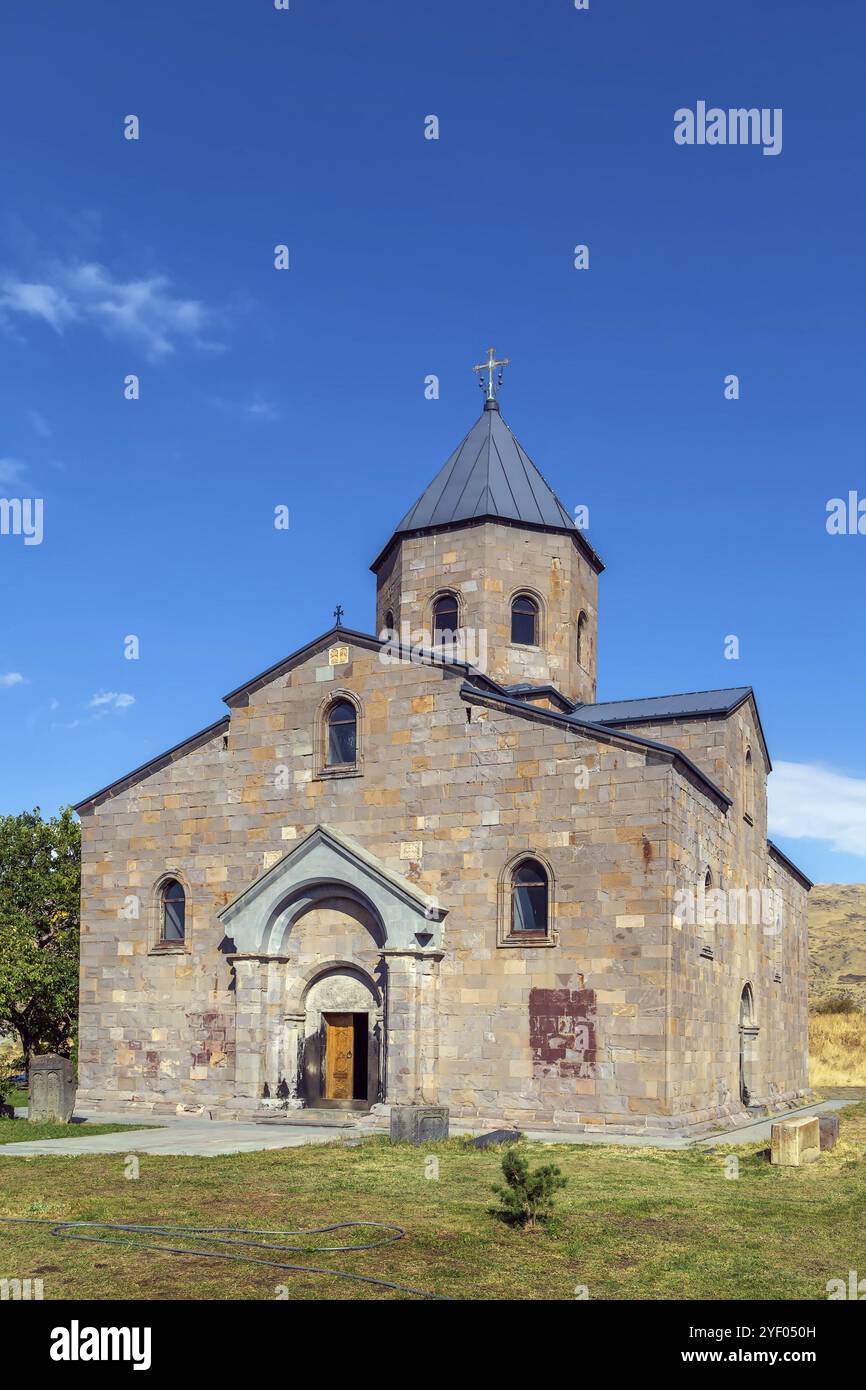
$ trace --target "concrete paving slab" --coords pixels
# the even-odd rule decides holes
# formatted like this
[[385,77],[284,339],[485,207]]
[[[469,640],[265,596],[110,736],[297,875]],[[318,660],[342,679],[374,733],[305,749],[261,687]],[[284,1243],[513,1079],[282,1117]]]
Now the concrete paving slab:
[[[827,1114],[856,1102],[857,1097],[851,1099],[834,1099],[769,1117],[731,1130],[718,1131],[696,1137],[669,1135],[621,1135],[594,1132],[572,1133],[534,1128],[521,1130],[527,1140],[548,1143],[642,1147],[677,1150],[703,1146],[708,1147],[730,1144],[746,1144],[771,1139],[771,1125],[784,1120],[805,1117],[815,1114]],[[484,1128],[458,1121],[451,1124],[451,1134],[464,1134],[468,1137],[485,1132]]]
[[[100,1135],[87,1135],[87,1122],[135,1124],[129,1114],[102,1113],[75,1117],[84,1120],[69,1137],[0,1145],[0,1156],[15,1156],[149,1153],[176,1156],[209,1156],[298,1147],[308,1143],[359,1142],[370,1135],[388,1131],[346,1127],[341,1123],[331,1128],[322,1123],[281,1125],[185,1116],[141,1117],[140,1123],[160,1126],[138,1131],[130,1130]],[[770,1141],[772,1124],[781,1120],[831,1113],[857,1102],[858,1096],[848,1099],[836,1098],[757,1121],[733,1130],[719,1131],[698,1138],[678,1136],[613,1135],[608,1133],[571,1133],[533,1128],[522,1131],[527,1139],[537,1142],[658,1148],[671,1150]],[[470,1137],[487,1131],[490,1127],[457,1120],[451,1124],[451,1135]]]
[[857,1103],[857,1099],[832,1099],[785,1113],[773,1115],[733,1131],[718,1132],[691,1142],[704,1147],[735,1143],[749,1143],[761,1141],[770,1141],[772,1125],[791,1119],[805,1118],[814,1115],[830,1114],[847,1106]]
[[[298,1147],[310,1143],[326,1143],[345,1139],[347,1130],[319,1125],[283,1127],[272,1127],[236,1121],[214,1121],[192,1117],[162,1117],[155,1119],[142,1118],[141,1123],[158,1124],[159,1128],[87,1135],[87,1122],[74,1127],[75,1132],[68,1137],[47,1140],[36,1140],[0,1145],[0,1156],[74,1155],[99,1153],[112,1154],[157,1154],[189,1156],[214,1156],[233,1153]],[[135,1123],[129,1115],[98,1114],[91,1117],[93,1123]]]

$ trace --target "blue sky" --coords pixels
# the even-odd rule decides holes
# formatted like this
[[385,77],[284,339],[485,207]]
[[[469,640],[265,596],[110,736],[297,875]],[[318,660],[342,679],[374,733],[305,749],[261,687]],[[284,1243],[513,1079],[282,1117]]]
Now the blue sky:
[[[350,627],[372,629],[374,582],[367,568],[401,516],[478,415],[480,396],[470,369],[491,342],[512,358],[502,397],[503,415],[568,507],[589,505],[592,539],[602,554],[600,699],[754,684],[776,771],[772,833],[815,880],[866,881],[866,749],[861,735],[866,636],[862,599],[866,536],[828,536],[826,502],[866,486],[862,456],[865,12],[857,0],[731,0],[723,7],[668,0],[470,4],[293,0],[285,13],[268,0],[73,5],[7,0],[1,15],[0,496],[44,498],[43,544],[0,535],[0,811],[73,802],[222,715],[221,695],[330,626],[337,601]],[[677,146],[673,112],[697,104],[783,109],[784,142],[776,158],[753,146]],[[573,269],[574,245],[590,246],[590,270]],[[290,271],[272,268],[276,244],[290,247]],[[140,400],[123,399],[127,374],[140,375]],[[740,375],[740,400],[724,400],[727,374]],[[740,660],[724,660],[725,635],[739,636]],[[276,505],[290,508],[290,530],[273,529]],[[128,114],[140,117],[139,141],[123,139]],[[440,399],[425,400],[424,378],[440,376]],[[126,635],[140,638],[140,660],[124,659]],[[424,140],[424,119],[439,116],[439,140]]]

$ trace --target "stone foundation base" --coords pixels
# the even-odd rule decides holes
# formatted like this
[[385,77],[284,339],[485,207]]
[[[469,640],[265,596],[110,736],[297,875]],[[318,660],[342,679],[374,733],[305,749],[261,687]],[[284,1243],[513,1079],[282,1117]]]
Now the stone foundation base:
[[[672,1115],[652,1114],[637,1116],[586,1113],[579,1111],[555,1111],[551,1114],[505,1106],[482,1111],[467,1107],[451,1106],[451,1118],[472,1128],[495,1129],[504,1125],[523,1130],[561,1131],[565,1134],[593,1133],[605,1135],[691,1137],[737,1129],[761,1119],[780,1116],[818,1100],[813,1092],[802,1088],[745,1109],[701,1108]],[[179,1103],[148,1095],[120,1098],[103,1093],[81,1091],[78,1096],[76,1111],[159,1117],[176,1115],[224,1120],[284,1119],[298,1124],[331,1122],[342,1126],[349,1121],[362,1130],[377,1132],[389,1131],[391,1105],[377,1103],[367,1112],[343,1112],[306,1109],[295,1102],[263,1107],[261,1101],[245,1099],[203,1101],[200,1105]]]

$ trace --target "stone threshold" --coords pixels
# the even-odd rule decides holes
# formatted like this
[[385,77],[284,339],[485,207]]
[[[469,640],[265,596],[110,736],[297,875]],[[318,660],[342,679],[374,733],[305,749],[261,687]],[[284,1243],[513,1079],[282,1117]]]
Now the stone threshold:
[[247,1118],[258,1125],[275,1126],[288,1126],[332,1128],[355,1128],[366,1116],[366,1112],[334,1109],[322,1110],[312,1107],[308,1109],[298,1109],[282,1112],[275,1112],[254,1113]]

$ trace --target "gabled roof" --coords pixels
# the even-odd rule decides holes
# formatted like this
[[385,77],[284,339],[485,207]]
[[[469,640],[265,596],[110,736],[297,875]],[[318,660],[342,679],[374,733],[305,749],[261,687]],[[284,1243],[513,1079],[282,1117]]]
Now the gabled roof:
[[324,646],[352,644],[373,651],[379,651],[384,647],[391,649],[395,657],[411,662],[413,657],[469,678],[491,688],[500,689],[499,684],[468,663],[459,660],[445,659],[433,649],[404,646],[400,641],[382,640],[374,635],[335,626],[228,693],[222,700],[231,707],[243,702],[250,694],[305,660]]
[[754,704],[756,724],[768,770],[773,769],[752,686],[747,686],[622,701],[606,702],[589,705],[576,705],[573,712],[575,718],[592,720],[598,724],[624,726],[634,723],[680,720],[705,717],[727,717],[751,698]]
[[729,715],[753,693],[750,686],[618,701],[613,701],[575,706],[574,713],[581,718],[601,723],[645,722],[655,719],[674,719],[710,715]]
[[615,726],[605,725],[539,706],[501,691],[486,691],[465,681],[460,690],[461,697],[468,703],[504,709],[526,719],[549,723],[608,742],[618,741],[628,747],[640,748],[658,756],[669,762],[712,796],[724,813],[734,802],[684,751],[667,744],[622,730]]
[[814,883],[798,867],[772,840],[767,839],[768,852],[779,861],[800,883],[808,892],[814,887]]
[[[318,637],[224,696],[224,702],[231,707],[245,703],[251,693],[305,660],[327,645],[351,643],[376,652],[388,644],[374,636],[337,626]],[[230,714],[224,717],[160,754],[75,804],[73,808],[79,815],[111,796],[125,790],[180,757],[229,730]],[[468,663],[444,659],[433,650],[418,648],[405,648],[399,644],[399,656],[409,662],[420,661],[437,666],[477,683],[480,687],[498,691],[502,687]]]
[[330,880],[356,887],[378,916],[390,946],[418,945],[415,934],[420,930],[430,938],[449,911],[431,898],[430,894],[398,872],[385,866],[380,859],[351,837],[327,825],[319,824],[262,873],[216,915],[226,928],[226,945],[232,955],[251,953],[273,955],[287,925],[283,910],[293,898],[296,907],[305,910],[318,898],[317,885]]
[[513,684],[509,684],[502,687],[509,695],[528,701],[532,701],[547,698],[554,702],[562,712],[572,712],[575,703],[567,697],[553,684],[534,684],[530,682],[520,682]]
[[73,810],[80,815],[105,799],[126,789],[142,779],[228,731],[230,723],[230,715],[225,715],[219,720],[156,756],[110,784],[73,805]]
[[375,571],[396,536],[452,527],[484,519],[500,520],[533,528],[571,533],[598,573],[604,568],[602,561],[502,418],[497,401],[487,401],[481,416],[402,520],[371,568]]

